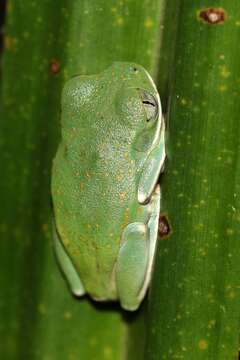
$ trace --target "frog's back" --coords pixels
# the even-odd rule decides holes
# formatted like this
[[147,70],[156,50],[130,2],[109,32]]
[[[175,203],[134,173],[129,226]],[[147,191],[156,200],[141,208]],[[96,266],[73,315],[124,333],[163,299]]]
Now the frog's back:
[[[63,92],[62,103],[62,140],[54,160],[52,182],[52,189],[54,208],[57,230],[64,245],[83,281],[87,291],[95,298],[101,297],[111,299],[117,297],[115,286],[114,268],[119,250],[122,230],[128,223],[133,222],[138,211],[136,174],[139,167],[139,160],[132,157],[132,144],[136,136],[135,115],[131,113],[132,105],[128,109],[127,97],[124,108],[120,99],[124,84],[131,83],[131,79],[127,72],[121,72],[121,80],[117,68],[113,67],[111,77],[104,73],[91,77],[75,77],[67,83]],[[145,80],[147,85],[150,81],[144,77],[139,79],[139,88],[144,85]],[[135,102],[134,112],[139,111],[139,103]],[[130,71],[134,72],[135,68],[129,64]]]
[[[80,274],[82,279],[87,279],[86,284],[93,284],[94,291],[98,289],[96,285],[98,281],[98,274],[101,274],[100,279],[101,294],[105,292],[101,288],[106,287],[105,291],[113,293],[107,298],[115,297],[115,281],[112,279],[114,267],[119,250],[122,230],[134,217],[135,201],[135,182],[131,175],[134,171],[133,166],[127,166],[125,161],[122,170],[124,172],[118,172],[121,164],[117,165],[115,159],[108,161],[109,169],[105,168],[103,158],[86,164],[87,158],[80,160],[77,170],[68,158],[69,155],[62,144],[59,148],[54,164],[52,187],[55,199],[54,204],[57,227],[60,236],[68,253],[70,254],[76,267]],[[87,289],[88,293],[92,289]]]

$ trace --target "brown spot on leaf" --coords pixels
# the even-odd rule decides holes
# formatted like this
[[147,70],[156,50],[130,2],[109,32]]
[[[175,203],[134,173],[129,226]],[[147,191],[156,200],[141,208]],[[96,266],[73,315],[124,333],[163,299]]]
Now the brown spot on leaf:
[[59,61],[55,59],[51,59],[50,62],[50,69],[51,73],[55,75],[59,73],[60,71],[60,65]]
[[158,230],[160,238],[163,239],[169,236],[171,230],[170,227],[169,221],[167,215],[163,214],[161,214],[159,220],[159,226]]
[[11,37],[7,36],[5,36],[4,39],[4,45],[5,49],[10,50],[16,50],[16,45],[17,41],[16,38]]
[[198,12],[198,16],[202,21],[213,25],[217,24],[221,24],[225,22],[226,16],[225,10],[222,8],[211,8],[213,7],[209,8],[203,9]]

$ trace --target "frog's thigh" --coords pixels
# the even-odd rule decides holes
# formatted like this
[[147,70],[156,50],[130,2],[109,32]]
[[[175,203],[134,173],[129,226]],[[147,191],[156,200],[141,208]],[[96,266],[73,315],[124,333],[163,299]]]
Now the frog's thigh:
[[85,290],[83,285],[77,272],[73,264],[65,250],[58,235],[55,224],[53,221],[53,230],[54,246],[57,259],[62,270],[67,280],[74,295],[79,296],[81,296],[85,294]]
[[142,287],[143,286],[148,264],[148,245],[149,231],[147,226],[144,223],[136,222],[128,225],[124,230],[122,236],[122,245],[119,252],[116,267],[116,278],[118,294],[122,307],[128,310],[133,310],[137,309],[141,301],[139,294]]

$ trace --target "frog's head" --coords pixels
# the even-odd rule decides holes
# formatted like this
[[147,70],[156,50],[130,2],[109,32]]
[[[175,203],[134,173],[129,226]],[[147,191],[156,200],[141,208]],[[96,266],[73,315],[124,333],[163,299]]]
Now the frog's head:
[[133,158],[145,157],[145,155],[151,151],[152,147],[156,142],[159,136],[161,125],[162,113],[161,104],[158,92],[152,79],[145,69],[141,66],[133,63],[116,62],[103,73],[108,79],[111,78],[115,85],[110,88],[109,98],[112,98],[112,114],[115,114],[116,123],[114,126],[123,127],[125,132],[125,140],[131,147]]
[[[112,165],[106,165],[110,171],[116,158],[118,167],[124,171],[130,167],[129,162],[133,163],[136,180],[140,185],[147,182],[143,179],[148,177],[148,170],[143,171],[141,176],[141,169],[148,169],[147,164],[152,164],[150,155],[159,144],[163,126],[161,105],[159,95],[151,77],[143,67],[134,63],[116,62],[100,74],[88,76],[78,76],[68,80],[63,90],[62,101],[62,126],[63,136],[70,146],[75,147],[74,151],[76,154],[76,146],[81,146],[84,150],[88,149],[88,154],[85,152],[86,156],[90,156],[89,152],[94,152],[94,161],[110,160]],[[139,189],[139,202],[143,203],[147,201],[150,195]]]

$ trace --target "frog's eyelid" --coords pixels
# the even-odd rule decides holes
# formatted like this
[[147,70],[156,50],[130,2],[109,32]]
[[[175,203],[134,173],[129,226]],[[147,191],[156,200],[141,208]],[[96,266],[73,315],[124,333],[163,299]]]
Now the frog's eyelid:
[[157,105],[147,100],[142,100],[142,103],[154,106],[154,107]]
[[[143,105],[144,105],[147,117],[147,122],[148,122],[152,119],[157,119],[159,115],[159,112],[161,112],[161,105],[159,109],[158,93],[154,94],[150,92],[150,91],[143,88],[137,87],[130,87],[128,88],[136,90],[139,94]],[[151,113],[147,114],[147,111]]]
[[136,88],[137,90],[140,94],[141,98],[143,101],[147,101],[152,104],[157,105],[157,100],[155,96],[155,95],[150,92],[149,91],[142,88]]
[[155,119],[158,117],[159,109],[157,100],[154,95],[153,95],[147,91],[146,91],[142,89],[137,89],[139,90],[142,101],[143,105],[144,105],[147,117],[147,121],[148,123],[151,119]]
[[146,107],[147,105],[147,109],[144,110],[148,110],[145,112],[149,112],[150,109],[150,112],[147,117],[146,121],[149,122],[151,119],[155,119],[157,114],[157,108],[156,104],[148,100],[142,100],[142,102]]

